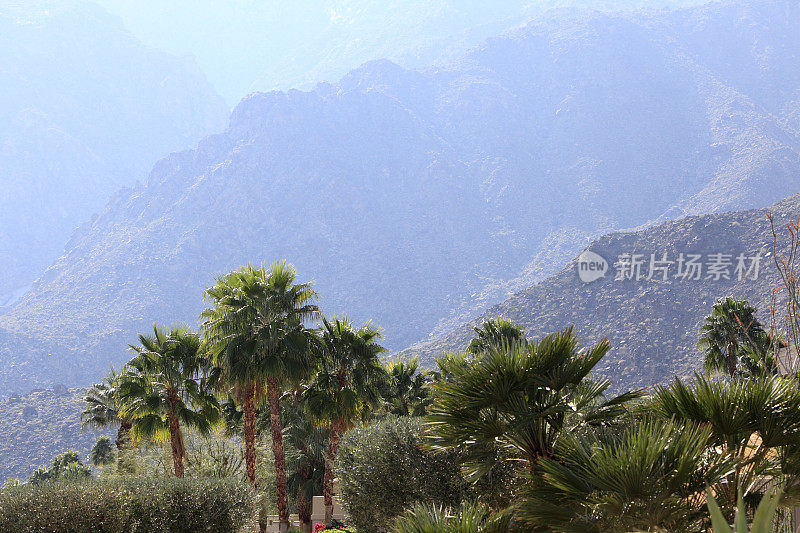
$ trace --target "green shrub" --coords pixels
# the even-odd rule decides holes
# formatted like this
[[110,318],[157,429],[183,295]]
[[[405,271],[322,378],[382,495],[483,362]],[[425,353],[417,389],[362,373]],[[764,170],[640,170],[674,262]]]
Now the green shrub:
[[182,533],[199,532],[222,533],[239,531],[253,516],[252,492],[246,485],[236,481],[187,479],[133,480],[120,479],[77,483],[52,482],[36,486],[30,484],[7,489],[0,493],[0,531],[24,533],[42,532],[63,533],[132,533],[159,532]]
[[342,440],[336,467],[336,472],[340,481],[340,495],[343,507],[358,531],[380,532],[390,530],[397,516],[417,502],[423,502],[450,507],[459,505],[466,491],[466,484],[457,465],[455,455],[451,453],[434,453],[422,447],[422,427],[419,419],[391,417],[362,428],[357,428],[346,433]]
[[34,471],[29,481],[30,484],[37,485],[47,482],[58,481],[83,481],[91,477],[92,473],[90,468],[82,463],[79,457],[78,453],[72,450],[69,450],[54,457],[50,467],[43,466]]
[[456,509],[450,509],[422,504],[416,504],[398,519],[396,527],[396,533],[506,533],[510,531],[512,520],[512,513],[510,509],[496,513],[492,513],[489,508],[478,504],[467,503]]

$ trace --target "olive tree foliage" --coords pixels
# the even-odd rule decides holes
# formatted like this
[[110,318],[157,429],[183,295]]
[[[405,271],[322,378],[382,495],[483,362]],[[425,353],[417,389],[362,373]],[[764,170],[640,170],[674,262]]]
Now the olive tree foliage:
[[0,531],[19,533],[64,532],[143,533],[161,532],[182,533],[234,533],[253,530],[253,493],[244,482],[227,479],[120,479],[88,480],[80,483],[56,481],[36,485],[26,484],[0,491]]
[[433,452],[424,446],[423,428],[419,419],[410,417],[389,417],[366,426],[350,430],[343,437],[336,465],[336,474],[340,481],[340,493],[344,509],[358,530],[379,532],[392,531],[396,517],[415,504],[420,503],[449,507],[458,506],[465,495],[466,483],[455,460],[455,451],[445,452]]

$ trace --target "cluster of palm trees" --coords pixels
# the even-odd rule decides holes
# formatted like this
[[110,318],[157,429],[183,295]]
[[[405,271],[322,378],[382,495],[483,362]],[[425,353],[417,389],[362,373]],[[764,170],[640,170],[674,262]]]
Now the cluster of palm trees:
[[[755,311],[742,300],[725,299],[716,303],[700,332],[708,373],[654,388],[609,395],[610,381],[593,377],[591,372],[609,348],[607,340],[582,349],[571,328],[530,342],[518,326],[506,320],[489,321],[478,328],[467,352],[440,357],[427,418],[428,436],[434,448],[456,450],[463,469],[475,485],[492,488],[479,496],[478,503],[450,511],[419,504],[399,519],[399,531],[497,531],[501,530],[615,532],[644,531],[706,531],[711,525],[710,507],[730,522],[739,505],[752,514],[762,499],[785,509],[800,504],[800,382],[797,375],[778,372],[775,353],[785,344],[773,339],[755,319]],[[499,497],[494,479],[507,465],[514,465],[511,480],[501,478]]]
[[[202,313],[199,333],[179,325],[168,329],[155,325],[152,335],[139,335],[138,344],[130,346],[134,356],[120,372],[112,371],[103,382],[88,389],[83,422],[100,426],[118,424],[117,448],[132,440],[157,439],[170,443],[175,477],[183,477],[186,454],[184,431],[188,428],[205,435],[228,419],[240,417],[247,480],[256,488],[256,443],[259,426],[269,431],[276,478],[277,508],[282,531],[289,530],[289,488],[296,490],[298,514],[306,525],[310,519],[310,498],[318,489],[321,469],[326,523],[330,523],[333,510],[333,467],[341,436],[354,425],[370,417],[373,410],[385,402],[387,411],[418,411],[424,403],[425,376],[417,372],[417,361],[396,361],[382,365],[381,332],[368,323],[357,327],[346,317],[324,318],[315,303],[317,295],[310,284],[297,282],[295,268],[283,261],[267,267],[246,266],[217,279],[204,295],[209,307]],[[290,443],[291,479],[287,474],[287,459],[284,438]],[[318,327],[308,325],[318,319]]]
[[282,530],[288,530],[290,490],[302,524],[310,524],[311,496],[323,492],[326,524],[332,522],[334,466],[342,435],[380,413],[425,417],[425,442],[429,449],[454,451],[476,498],[459,509],[441,509],[419,502],[397,521],[398,531],[499,531],[511,528],[540,531],[704,530],[711,524],[707,504],[711,501],[721,516],[730,519],[739,503],[750,509],[780,486],[780,505],[800,503],[800,384],[796,376],[779,373],[776,354],[784,345],[755,320],[755,311],[742,300],[719,300],[699,332],[709,374],[653,388],[610,395],[611,382],[591,374],[610,346],[606,339],[584,349],[570,328],[531,342],[519,325],[504,319],[490,320],[475,329],[475,336],[465,352],[440,356],[435,372],[421,371],[417,359],[382,362],[381,332],[367,323],[357,327],[345,317],[322,317],[312,285],[297,282],[295,268],[281,261],[268,267],[246,266],[220,278],[205,293],[208,308],[202,313],[200,331],[154,326],[152,334],[140,335],[129,363],[86,392],[84,422],[101,426],[118,424],[117,449],[146,438],[170,443],[174,475],[183,478],[187,452],[183,433],[189,429],[202,435],[222,426],[241,430],[246,479],[257,489],[257,435],[269,434],[275,473],[276,504]]

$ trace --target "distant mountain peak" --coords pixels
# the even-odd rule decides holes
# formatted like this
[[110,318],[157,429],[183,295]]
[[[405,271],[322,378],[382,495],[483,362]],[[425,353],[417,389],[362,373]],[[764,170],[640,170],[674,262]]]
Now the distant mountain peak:
[[[509,297],[522,303],[530,292],[556,287],[541,297],[541,327],[589,320],[593,299],[577,309],[562,294],[589,295],[594,289],[575,285],[577,277],[563,278],[562,285],[535,285],[575,257],[590,239],[628,228],[646,228],[668,216],[762,208],[800,190],[800,151],[792,121],[800,115],[800,103],[785,90],[796,76],[796,64],[781,54],[763,55],[764,46],[752,47],[751,25],[758,29],[757,37],[776,51],[794,43],[796,21],[773,16],[779,4],[753,2],[753,14],[734,25],[729,22],[741,13],[730,5],[664,13],[597,15],[566,22],[544,17],[535,27],[492,40],[439,67],[414,70],[383,62],[365,64],[336,83],[305,91],[254,93],[236,106],[227,129],[157,163],[146,184],[116,195],[100,215],[74,235],[69,248],[21,301],[0,316],[0,354],[8,363],[0,375],[0,391],[49,383],[56,376],[69,385],[86,384],[112,361],[124,361],[126,343],[154,321],[195,323],[203,307],[202,292],[216,276],[244,264],[287,259],[296,265],[302,279],[314,280],[326,313],[348,312],[355,320],[371,320],[386,330],[386,345],[396,350],[450,330]],[[755,214],[686,219],[657,226],[641,243],[648,254],[690,230],[706,243],[723,234],[735,245],[743,235],[725,228],[723,221],[739,224]],[[605,299],[600,311],[632,321],[614,303],[651,304],[684,343],[692,328],[690,322],[714,291],[702,288],[686,317],[663,313],[656,295],[667,288],[656,283],[634,288],[639,298]],[[670,357],[646,356],[653,372],[638,369],[641,383],[667,374]],[[629,349],[608,360],[617,366],[640,353]],[[683,352],[675,373],[693,368],[689,352]],[[634,238],[628,233],[608,237],[607,246]],[[630,331],[649,334],[636,315]],[[677,349],[678,344],[665,340],[653,350]],[[766,17],[774,26],[763,30],[758,22]],[[761,83],[766,65],[771,86]]]

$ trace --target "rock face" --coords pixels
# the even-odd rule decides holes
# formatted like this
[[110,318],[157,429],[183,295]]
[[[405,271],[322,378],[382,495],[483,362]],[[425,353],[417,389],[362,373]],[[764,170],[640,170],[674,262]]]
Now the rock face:
[[84,462],[95,440],[102,434],[114,434],[117,429],[111,428],[102,432],[81,425],[80,414],[83,408],[82,396],[85,390],[75,388],[64,391],[36,390],[24,395],[16,395],[0,401],[0,483],[13,476],[26,480],[34,470],[40,466],[49,464],[54,456],[69,449],[77,451]]
[[[767,326],[774,324],[770,310],[785,308],[786,293],[778,291],[773,302],[773,289],[780,286],[773,256],[774,237],[767,213],[774,213],[778,239],[778,255],[783,257],[790,242],[787,223],[800,217],[800,194],[767,209],[688,217],[636,232],[610,234],[597,240],[558,273],[520,292],[471,321],[433,340],[417,344],[406,351],[407,355],[419,355],[429,364],[445,351],[464,350],[473,335],[472,327],[489,318],[504,316],[523,325],[529,337],[536,338],[572,325],[587,344],[607,336],[613,347],[598,367],[599,372],[613,380],[617,388],[643,387],[667,381],[674,376],[686,376],[702,368],[702,355],[696,346],[702,321],[718,298],[730,296],[745,298],[760,309],[758,319]],[[587,251],[605,259],[608,265],[606,276],[587,282],[592,276],[580,276],[578,264]],[[691,255],[698,255],[702,270],[699,275],[687,266]],[[638,260],[630,261],[624,254],[641,254],[640,280],[633,270]],[[680,254],[684,254],[683,272],[687,277],[679,275]],[[653,275],[649,280],[651,254],[655,254]],[[760,253],[760,264],[756,268],[752,261]],[[743,270],[739,271],[739,255],[743,254]]]
[[388,346],[398,349],[438,332],[548,275],[583,248],[589,237],[696,213],[762,207],[800,190],[800,144],[796,62],[783,50],[798,50],[800,7],[789,1],[747,3],[723,3],[707,8],[641,16],[589,14],[543,18],[519,30],[488,41],[448,67],[414,72],[385,61],[366,64],[334,85],[324,84],[309,92],[296,91],[255,94],[236,107],[227,130],[156,164],[146,184],[117,193],[100,216],[81,226],[58,259],[24,299],[0,317],[0,352],[7,363],[0,373],[0,393],[58,381],[71,385],[97,380],[110,362],[125,359],[124,345],[153,321],[195,323],[202,306],[202,292],[217,275],[244,263],[290,259],[304,279],[314,279],[326,313],[346,311],[356,320],[372,319],[386,330]]
[[154,161],[172,151],[194,145],[202,136],[224,128],[229,110],[191,61],[172,57],[142,45],[126,32],[119,21],[96,7],[64,4],[68,7],[51,6],[52,10],[30,19],[22,18],[0,6],[0,213],[0,307],[13,303],[61,252],[73,229],[102,208],[113,191],[145,178]]

